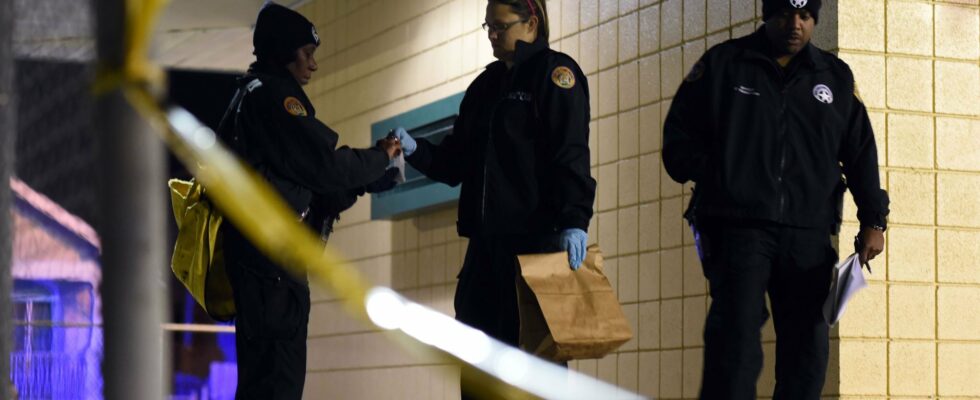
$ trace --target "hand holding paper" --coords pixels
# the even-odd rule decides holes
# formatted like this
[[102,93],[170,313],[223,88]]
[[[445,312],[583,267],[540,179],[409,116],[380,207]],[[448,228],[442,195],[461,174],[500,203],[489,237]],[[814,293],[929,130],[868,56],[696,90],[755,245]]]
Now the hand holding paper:
[[385,152],[388,156],[389,160],[391,160],[402,154],[402,145],[399,141],[392,138],[384,138],[376,141],[376,146]]
[[415,150],[417,146],[416,142],[413,137],[409,135],[407,131],[402,127],[398,127],[389,135],[394,137],[398,139],[401,143],[401,147],[404,152],[405,156],[410,156]]
[[855,250],[859,255],[861,264],[866,264],[883,251],[884,241],[885,241],[883,231],[878,230],[868,227],[863,227],[856,238]]

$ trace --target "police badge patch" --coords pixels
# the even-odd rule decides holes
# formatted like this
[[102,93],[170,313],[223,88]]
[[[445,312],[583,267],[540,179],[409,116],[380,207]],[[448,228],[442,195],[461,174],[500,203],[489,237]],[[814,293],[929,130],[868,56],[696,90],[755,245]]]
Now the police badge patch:
[[294,116],[307,116],[307,112],[301,102],[297,98],[290,96],[285,99],[283,104],[285,108],[288,113]]
[[575,86],[575,77],[573,72],[568,68],[564,66],[559,66],[554,69],[551,75],[552,82],[559,87],[566,89],[570,89]]
[[691,69],[687,75],[684,80],[688,82],[693,82],[699,80],[703,76],[705,69],[704,63],[699,60]]
[[825,104],[829,104],[833,103],[833,94],[830,88],[823,84],[818,84],[813,88],[812,93],[815,98],[819,101]]

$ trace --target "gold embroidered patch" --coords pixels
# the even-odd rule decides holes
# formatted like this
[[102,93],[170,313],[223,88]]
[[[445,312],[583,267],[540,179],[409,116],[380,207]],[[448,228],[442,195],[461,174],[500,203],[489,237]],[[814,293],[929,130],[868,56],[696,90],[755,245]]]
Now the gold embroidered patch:
[[292,115],[297,116],[308,116],[307,111],[303,105],[297,98],[290,96],[285,99],[283,104],[287,112]]
[[688,82],[693,82],[699,80],[703,75],[705,70],[705,66],[702,61],[698,61],[691,69],[687,75],[684,80]]
[[573,72],[568,68],[564,66],[559,66],[554,69],[551,75],[552,81],[559,87],[566,89],[572,89],[575,85],[575,77]]

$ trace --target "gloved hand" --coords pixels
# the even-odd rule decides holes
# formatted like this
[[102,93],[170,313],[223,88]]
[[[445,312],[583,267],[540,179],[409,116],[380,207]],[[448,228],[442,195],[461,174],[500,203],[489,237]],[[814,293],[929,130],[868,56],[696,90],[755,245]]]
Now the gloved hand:
[[403,152],[406,157],[409,156],[416,150],[417,146],[416,141],[408,133],[403,127],[398,127],[392,133],[401,143]]
[[588,236],[586,232],[577,228],[569,228],[561,232],[561,243],[562,249],[567,251],[570,266],[572,270],[577,270],[581,265],[586,255]]
[[398,168],[391,167],[387,169],[382,177],[367,185],[365,189],[367,193],[380,193],[391,189],[395,187],[397,182],[395,180],[399,173]]
[[377,148],[383,151],[387,154],[389,161],[392,160],[401,155],[402,151],[401,142],[392,136],[390,134],[389,137],[383,138],[378,140],[375,144]]

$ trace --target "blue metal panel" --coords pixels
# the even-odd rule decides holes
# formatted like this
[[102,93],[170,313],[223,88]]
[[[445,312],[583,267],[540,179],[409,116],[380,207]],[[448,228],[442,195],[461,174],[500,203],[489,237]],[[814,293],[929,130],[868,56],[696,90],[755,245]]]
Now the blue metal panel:
[[[459,195],[459,186],[453,187],[431,180],[410,166],[406,164],[406,182],[387,192],[372,195],[371,219],[386,219],[418,213],[430,209],[455,203]],[[392,130],[400,126],[405,128],[414,137],[424,137],[437,144],[452,128],[452,123],[455,119],[464,93],[459,93],[396,116],[374,123],[371,128],[372,142],[384,137]]]

